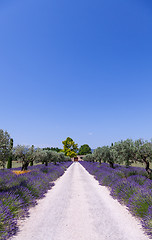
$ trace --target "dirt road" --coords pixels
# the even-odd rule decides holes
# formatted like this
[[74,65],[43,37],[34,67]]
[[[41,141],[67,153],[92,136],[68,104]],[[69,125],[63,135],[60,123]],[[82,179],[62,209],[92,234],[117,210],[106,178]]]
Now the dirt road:
[[149,238],[145,236],[137,220],[135,220],[128,211],[109,195],[108,189],[99,185],[97,181],[78,163],[73,163],[61,178],[57,180],[55,186],[47,193],[45,198],[40,200],[39,201],[38,205],[30,210],[30,217],[25,220],[26,221],[21,222],[20,231],[17,235],[12,238],[14,240],[148,240]]

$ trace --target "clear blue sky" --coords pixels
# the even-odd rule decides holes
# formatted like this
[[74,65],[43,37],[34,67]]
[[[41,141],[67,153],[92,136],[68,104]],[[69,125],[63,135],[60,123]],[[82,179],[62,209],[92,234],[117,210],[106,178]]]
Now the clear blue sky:
[[0,121],[0,128],[7,130],[14,139],[15,144],[22,144],[40,146],[54,146],[62,147],[62,141],[69,136],[80,145],[87,143],[92,148],[109,144],[113,142],[128,138],[143,138],[148,140],[152,138],[152,5],[151,0],[76,0],[0,0],[0,108],[1,112]]

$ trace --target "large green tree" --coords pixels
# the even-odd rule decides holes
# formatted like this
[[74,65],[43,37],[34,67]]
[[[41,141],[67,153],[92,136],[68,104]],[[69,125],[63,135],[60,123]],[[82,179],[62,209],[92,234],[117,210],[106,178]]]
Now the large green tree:
[[88,154],[84,156],[83,160],[85,161],[94,162],[95,158],[94,159],[94,154]]
[[92,153],[91,149],[88,144],[85,144],[83,145],[79,148],[78,155],[84,155],[91,154]]
[[65,155],[70,157],[71,158],[77,156],[78,146],[79,145],[75,143],[72,138],[68,137],[67,138],[65,141],[62,141],[63,145],[63,151],[65,154]]
[[125,139],[127,140],[122,140],[114,144],[114,150],[117,151],[117,158],[115,162],[117,162],[123,164],[123,163],[128,167],[133,163],[135,155],[135,150],[134,141],[131,139]]
[[141,139],[135,141],[135,148],[136,146],[135,156],[134,160],[138,162],[144,163],[145,164],[145,168],[148,173],[149,175],[150,173],[151,175],[152,171],[150,168],[150,162],[152,162],[152,142],[144,141]]
[[6,164],[6,163],[8,160],[10,153],[10,136],[7,131],[5,131],[1,129],[0,130],[0,164],[4,169]]
[[18,145],[13,149],[14,151],[14,155],[16,159],[22,162],[22,166],[21,170],[24,171],[22,170],[27,170],[29,163],[34,160],[33,156],[34,152],[33,147],[30,148],[29,146],[22,145]]
[[103,153],[103,149],[101,147],[97,147],[94,151],[93,153],[94,159],[95,161],[100,163],[101,165]]
[[44,150],[40,148],[38,148],[34,151],[33,156],[33,158],[36,163],[40,163],[40,162],[44,164],[44,162],[47,167],[48,160],[47,155],[47,151],[49,150]]

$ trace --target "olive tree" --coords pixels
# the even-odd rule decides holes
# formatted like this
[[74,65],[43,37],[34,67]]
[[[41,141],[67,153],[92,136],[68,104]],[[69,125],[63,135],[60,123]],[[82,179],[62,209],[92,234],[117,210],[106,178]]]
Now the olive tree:
[[95,159],[93,154],[88,154],[84,156],[83,159],[84,161],[93,162],[94,162]]
[[110,146],[104,146],[100,149],[102,150],[101,153],[101,157],[103,161],[104,162],[105,162],[109,163],[110,167],[114,168],[114,163],[113,150],[113,146],[109,147]]
[[16,145],[18,146],[14,147],[14,155],[16,159],[22,162],[22,167],[21,169],[22,171],[27,170],[28,166],[31,161],[33,161],[33,152],[29,146],[21,145]]
[[102,159],[103,151],[101,147],[99,147],[95,149],[92,155],[94,156],[94,159],[95,161],[100,163],[101,165]]
[[62,152],[57,153],[58,155],[58,162],[62,162],[66,161],[66,158],[64,157],[66,157],[64,153]]
[[53,162],[56,166],[56,164],[59,160],[58,153],[55,151],[50,150],[49,152],[48,150],[48,156],[49,162]]
[[113,161],[116,163],[123,164],[125,164],[127,168],[128,167],[134,162],[135,155],[135,153],[136,147],[135,149],[134,141],[131,139],[125,139],[127,140],[122,140],[117,142],[113,145],[111,147],[111,152],[113,157]]
[[140,139],[135,142],[136,149],[135,160],[136,161],[137,161],[145,164],[145,168],[148,173],[151,173],[151,170],[149,164],[150,166],[150,162],[152,162],[152,142],[144,141],[141,139]]
[[42,148],[37,148],[33,153],[33,161],[37,162],[35,163],[41,163],[39,162],[44,163],[45,163],[46,167],[48,162],[47,159],[47,154],[46,150],[40,149]]

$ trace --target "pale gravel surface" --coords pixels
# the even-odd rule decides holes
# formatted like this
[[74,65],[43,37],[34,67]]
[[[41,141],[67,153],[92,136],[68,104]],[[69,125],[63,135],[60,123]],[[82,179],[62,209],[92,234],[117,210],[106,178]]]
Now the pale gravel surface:
[[39,200],[38,205],[30,210],[30,217],[20,223],[20,232],[11,239],[14,240],[148,240],[149,238],[145,236],[138,221],[127,211],[125,207],[121,205],[109,195],[109,191],[106,187],[100,186],[96,180],[78,163],[73,163],[67,170],[64,175],[57,180],[55,186],[47,193],[45,198]]

